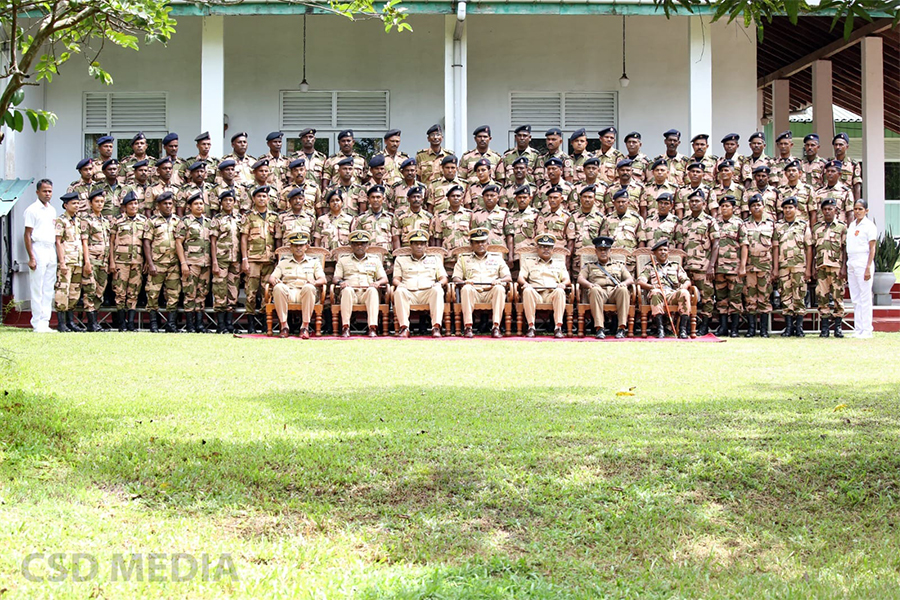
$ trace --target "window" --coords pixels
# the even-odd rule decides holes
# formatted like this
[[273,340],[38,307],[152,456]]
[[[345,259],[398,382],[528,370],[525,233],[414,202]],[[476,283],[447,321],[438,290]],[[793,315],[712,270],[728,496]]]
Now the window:
[[130,140],[139,130],[144,132],[148,141],[148,154],[159,156],[160,141],[168,132],[167,109],[167,92],[130,93],[110,92],[85,92],[83,98],[84,157],[96,157],[96,140],[100,137],[108,134],[116,137],[116,156],[123,157],[131,154]]
[[889,200],[900,200],[900,162],[885,162],[885,198]]
[[586,128],[589,140],[588,151],[599,148],[597,132],[605,127],[617,126],[617,92],[519,92],[515,91],[510,93],[510,121],[511,127],[508,135],[510,147],[514,147],[514,129],[521,124],[531,124],[533,132],[533,146],[539,149],[544,147],[543,138],[545,130],[554,127],[562,129],[566,138],[577,129]]
[[[337,136],[340,131],[350,129],[354,131],[356,151],[368,158],[382,148],[384,132],[389,129],[389,91],[326,91],[304,92],[293,90],[285,90],[280,93],[280,130],[291,133],[298,132],[307,127],[317,128],[316,148],[320,150],[320,140],[327,149],[338,149]],[[288,137],[289,148],[299,148],[299,139]]]

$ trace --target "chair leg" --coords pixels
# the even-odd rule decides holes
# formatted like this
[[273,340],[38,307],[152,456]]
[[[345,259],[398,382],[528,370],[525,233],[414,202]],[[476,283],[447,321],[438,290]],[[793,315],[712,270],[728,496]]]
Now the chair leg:
[[516,335],[523,332],[522,323],[523,311],[522,307],[517,305],[516,310],[516,327],[514,333]]
[[[319,306],[318,310],[314,310],[312,317],[315,322],[315,326],[314,328],[316,337],[320,337],[321,333],[322,323],[323,318],[322,315],[322,308]],[[331,308],[334,309],[334,307]]]
[[573,307],[570,305],[566,307],[566,322],[567,336],[572,338],[573,330]]
[[333,335],[337,335],[340,331],[338,327],[340,314],[340,306],[338,305],[332,304],[331,313],[332,311],[332,331]]
[[642,309],[640,319],[641,323],[641,327],[642,337],[646,338],[648,335],[648,322],[647,313]]
[[[266,314],[267,332],[268,336],[273,336],[273,313],[272,306],[268,305],[266,307]],[[252,314],[249,318],[253,318]]]
[[460,335],[462,330],[462,324],[461,305],[454,305],[453,309],[453,323],[454,331],[455,335]]
[[697,336],[696,332],[697,326],[697,315],[694,313],[692,313],[690,319],[690,338],[696,338]]
[[585,333],[585,317],[584,310],[579,306],[578,315],[578,337],[584,337]]
[[627,319],[627,326],[628,338],[633,337],[634,331],[634,314],[632,309],[628,314]]

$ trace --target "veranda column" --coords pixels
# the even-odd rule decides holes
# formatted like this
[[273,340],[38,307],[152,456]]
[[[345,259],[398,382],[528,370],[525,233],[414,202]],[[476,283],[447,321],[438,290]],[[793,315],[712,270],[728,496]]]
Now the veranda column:
[[224,135],[224,16],[208,16],[202,18],[201,61],[201,94],[200,131],[209,131],[211,138],[211,156],[223,157]]

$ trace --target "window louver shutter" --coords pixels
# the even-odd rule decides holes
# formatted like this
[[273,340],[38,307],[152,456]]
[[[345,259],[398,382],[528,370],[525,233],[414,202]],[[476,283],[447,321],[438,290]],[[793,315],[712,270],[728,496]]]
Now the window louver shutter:
[[568,130],[574,130],[585,127],[591,136],[601,129],[612,126],[616,126],[617,118],[617,94],[613,92],[595,93],[567,92],[564,96],[564,121],[562,128]]
[[109,94],[105,93],[84,93],[84,111],[83,128],[85,133],[107,133],[109,130]]
[[336,126],[340,128],[353,127],[361,130],[370,129],[379,130],[386,129],[388,125],[388,92],[336,92]]
[[512,92],[510,98],[510,122],[512,130],[519,125],[530,123],[536,132],[553,127],[558,127],[566,131],[572,131],[584,127],[589,131],[617,125],[617,94],[613,92]]
[[531,124],[535,132],[552,127],[560,127],[562,120],[562,106],[560,94],[556,93],[511,92],[511,124],[513,129],[523,124]]
[[361,130],[372,130],[379,131],[389,127],[389,93],[385,91],[351,91],[305,92],[287,90],[281,92],[281,130],[290,131],[310,127],[325,130],[331,130],[351,128]]
[[329,92],[313,92],[283,91],[281,99],[281,130],[288,131],[297,130],[307,127],[314,127],[320,129],[333,128],[333,94]]
[[100,133],[134,133],[138,131],[161,133],[168,132],[167,111],[167,94],[163,92],[137,93],[105,93],[89,92],[84,94],[83,113],[83,128],[85,134]]

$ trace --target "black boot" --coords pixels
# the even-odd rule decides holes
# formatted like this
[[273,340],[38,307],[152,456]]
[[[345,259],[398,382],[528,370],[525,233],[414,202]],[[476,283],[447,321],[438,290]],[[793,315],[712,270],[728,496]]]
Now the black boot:
[[136,311],[130,308],[127,312],[127,331],[132,332],[136,331],[135,320]]
[[843,338],[844,336],[842,329],[842,317],[835,317],[833,320],[833,329],[835,338]]
[[820,337],[825,338],[829,337],[830,333],[830,328],[831,324],[830,322],[830,318],[826,317],[822,317],[820,327]]
[[123,310],[117,310],[118,318],[118,332],[126,332],[126,312],[123,308]]
[[225,320],[227,334],[228,333],[234,334],[235,330],[234,321],[235,321],[234,317],[234,313],[230,311],[225,313]]
[[185,331],[188,333],[195,333],[196,331],[194,321],[194,313],[190,312],[185,312],[185,318],[186,324]]
[[709,318],[705,316],[701,316],[699,321],[696,334],[700,337],[707,335],[709,332]]
[[784,329],[780,335],[783,337],[789,337],[793,335],[793,327],[794,329],[793,320],[793,316],[789,315],[784,315],[784,320],[785,322]]
[[662,315],[655,316],[655,323],[657,328],[656,337],[660,339],[665,338],[665,328],[664,319]]
[[748,323],[748,329],[747,333],[744,337],[751,338],[756,337],[757,329],[757,315],[752,313],[747,315]]
[[689,337],[690,317],[687,315],[681,315],[680,318],[678,336],[681,339],[688,339]]
[[205,312],[201,311],[201,312],[194,312],[195,320],[195,326],[198,333],[207,333],[207,330],[205,320]]
[[87,331],[92,332],[100,332],[101,329],[97,321],[96,312],[85,312],[88,325]]
[[225,333],[226,329],[225,320],[225,312],[216,312],[216,333],[221,334]]
[[67,325],[67,317],[65,311],[57,311],[57,331],[61,333],[65,333],[70,331]]
[[728,318],[727,314],[719,314],[719,323],[717,328],[715,331],[715,335],[718,337],[724,337],[728,332]]
[[256,334],[255,319],[255,315],[251,314],[246,314],[248,323],[247,328],[247,334]]
[[803,329],[804,318],[799,315],[794,318],[794,336],[799,337],[806,337]]
[[740,317],[740,315],[736,314],[729,315],[730,320],[729,337],[734,338],[738,338],[738,332]]
[[86,331],[84,327],[75,321],[74,311],[67,311],[67,324],[70,330],[76,332],[84,332]]
[[760,316],[759,321],[759,325],[760,337],[769,338],[769,314],[765,313]]
[[168,333],[173,333],[177,332],[175,320],[175,315],[171,312],[167,312],[164,316],[165,320],[166,318],[165,331]]
[[158,324],[157,312],[155,310],[151,310],[149,320],[149,329],[151,333],[156,333],[159,331]]

